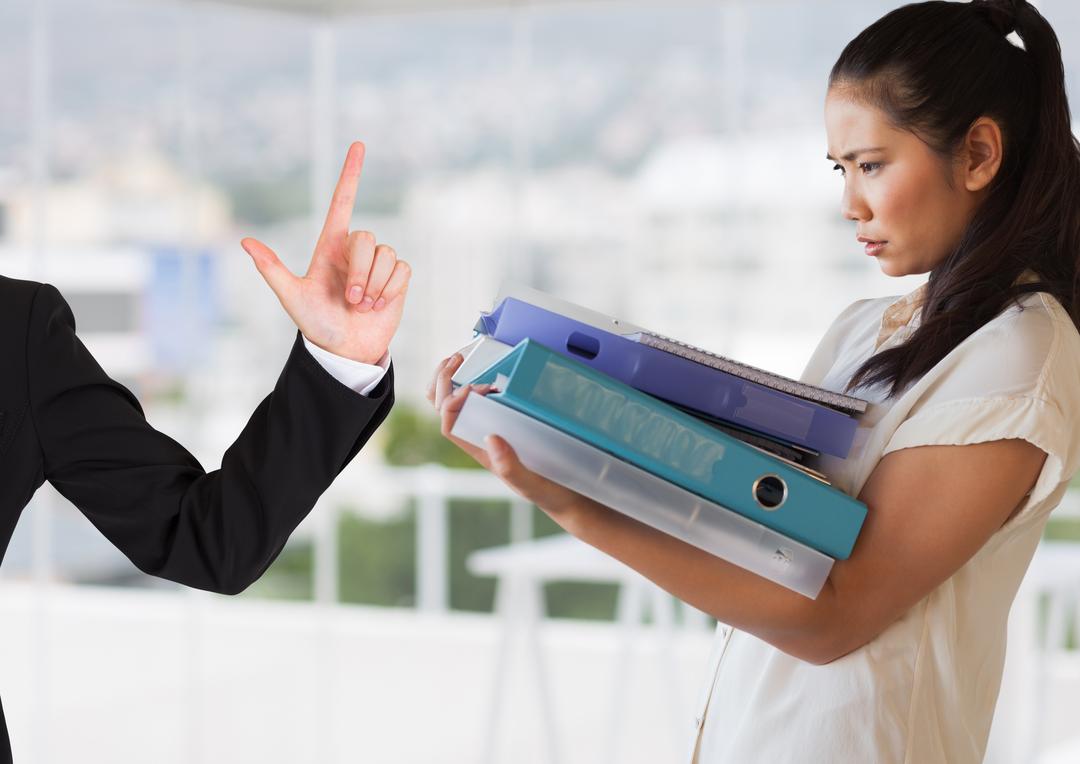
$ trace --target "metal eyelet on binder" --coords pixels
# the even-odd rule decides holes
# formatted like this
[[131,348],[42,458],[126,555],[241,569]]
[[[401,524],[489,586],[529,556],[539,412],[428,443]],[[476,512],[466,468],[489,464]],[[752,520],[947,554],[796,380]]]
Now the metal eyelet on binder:
[[752,494],[755,501],[761,508],[767,511],[774,511],[783,505],[788,496],[788,489],[785,481],[776,474],[768,474],[760,477],[753,483]]

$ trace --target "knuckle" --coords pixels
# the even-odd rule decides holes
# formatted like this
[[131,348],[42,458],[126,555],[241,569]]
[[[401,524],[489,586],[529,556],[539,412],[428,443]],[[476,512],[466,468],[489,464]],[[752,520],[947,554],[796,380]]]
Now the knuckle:
[[351,243],[360,246],[374,246],[375,240],[374,234],[372,232],[364,230],[357,230],[350,233],[350,237]]

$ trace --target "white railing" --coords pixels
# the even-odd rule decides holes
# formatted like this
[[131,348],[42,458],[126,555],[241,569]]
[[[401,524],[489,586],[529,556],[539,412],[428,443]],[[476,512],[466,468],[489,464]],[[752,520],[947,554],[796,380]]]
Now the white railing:
[[346,470],[324,495],[316,508],[318,528],[314,536],[313,552],[315,576],[315,600],[328,603],[337,602],[337,534],[340,507],[375,491],[383,501],[388,497],[402,502],[415,497],[417,504],[416,527],[416,607],[424,612],[445,612],[448,608],[448,560],[449,538],[448,514],[450,502],[459,499],[495,499],[508,501],[510,516],[510,543],[525,541],[532,537],[532,505],[515,494],[491,473],[481,470],[451,469],[432,464],[418,467],[389,467],[372,470]]

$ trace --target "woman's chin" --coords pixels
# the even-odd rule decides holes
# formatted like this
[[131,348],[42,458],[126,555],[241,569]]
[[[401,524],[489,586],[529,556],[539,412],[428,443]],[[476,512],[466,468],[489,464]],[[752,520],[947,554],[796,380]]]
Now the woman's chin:
[[882,273],[887,276],[892,277],[900,277],[912,274],[912,271],[896,261],[886,259],[879,257],[878,264]]

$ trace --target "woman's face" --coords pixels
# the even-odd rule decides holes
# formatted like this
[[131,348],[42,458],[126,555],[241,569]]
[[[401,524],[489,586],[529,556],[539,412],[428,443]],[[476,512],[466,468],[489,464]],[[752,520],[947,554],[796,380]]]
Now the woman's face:
[[826,98],[825,117],[829,157],[843,176],[842,215],[855,223],[855,233],[867,254],[876,257],[883,272],[891,277],[927,273],[936,267],[958,244],[977,207],[978,196],[965,188],[959,166],[946,162],[913,133],[894,128],[879,109],[856,102],[833,87]]

